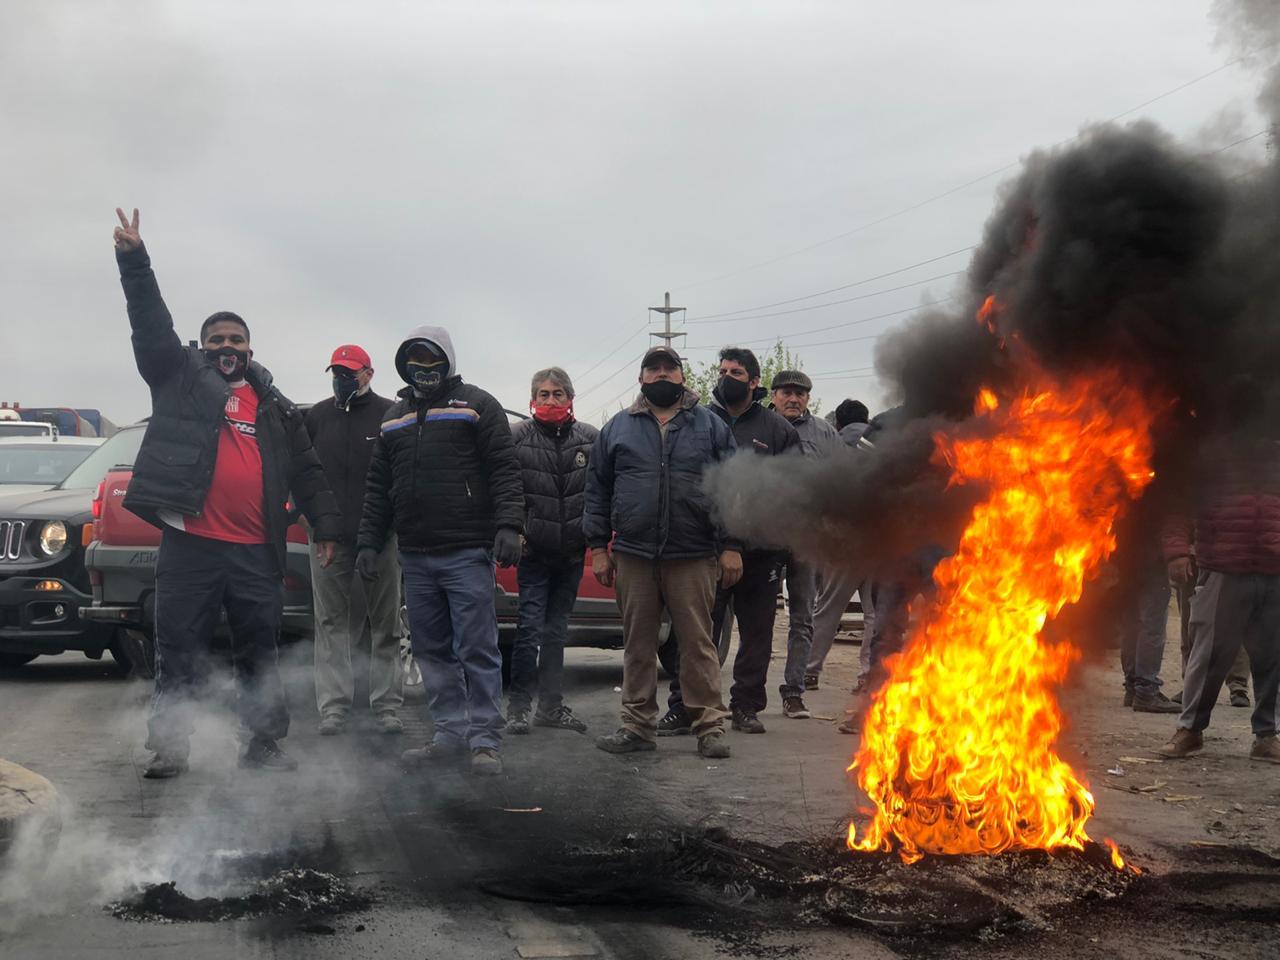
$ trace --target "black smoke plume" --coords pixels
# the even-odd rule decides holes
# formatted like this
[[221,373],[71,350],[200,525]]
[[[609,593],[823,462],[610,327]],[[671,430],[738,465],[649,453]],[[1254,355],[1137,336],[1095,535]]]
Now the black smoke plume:
[[[927,310],[879,340],[875,364],[906,425],[883,433],[875,448],[815,462],[741,456],[708,473],[708,487],[728,528],[755,544],[777,546],[862,575],[930,544],[952,547],[980,490],[947,487],[931,441],[934,433],[975,430],[970,418],[978,388],[1012,389],[1019,367],[1011,355],[1025,349],[1050,373],[1064,375],[1113,365],[1168,404],[1156,432],[1156,481],[1122,532],[1121,569],[1136,555],[1147,556],[1160,519],[1189,489],[1193,457],[1211,438],[1233,429],[1241,396],[1251,396],[1269,413],[1280,409],[1280,170],[1275,159],[1243,173],[1218,154],[1203,154],[1147,122],[1092,127],[1066,147],[1032,153],[1018,177],[1003,187],[953,311]],[[1280,5],[1273,0],[1238,0],[1217,5],[1223,34],[1280,50]],[[1270,66],[1261,102],[1273,125],[1280,120],[1280,70]],[[997,305],[986,323],[977,318],[989,296]],[[1257,385],[1254,394],[1240,388],[1242,380]],[[1280,415],[1253,419],[1278,424]]]

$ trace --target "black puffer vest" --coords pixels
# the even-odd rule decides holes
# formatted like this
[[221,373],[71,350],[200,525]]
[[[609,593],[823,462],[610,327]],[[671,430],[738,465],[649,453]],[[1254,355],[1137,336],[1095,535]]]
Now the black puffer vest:
[[511,431],[521,469],[526,509],[525,532],[528,552],[533,556],[550,560],[581,559],[587,545],[583,527],[586,479],[591,448],[598,434],[596,427],[577,421],[554,426],[530,418],[519,423]]

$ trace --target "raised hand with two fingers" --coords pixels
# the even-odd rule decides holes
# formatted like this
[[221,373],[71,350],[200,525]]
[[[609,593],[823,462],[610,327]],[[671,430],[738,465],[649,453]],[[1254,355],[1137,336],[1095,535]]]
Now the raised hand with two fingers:
[[114,239],[116,250],[123,252],[129,252],[140,248],[142,244],[139,229],[139,212],[137,208],[133,208],[131,221],[120,207],[115,209],[121,224],[114,229]]

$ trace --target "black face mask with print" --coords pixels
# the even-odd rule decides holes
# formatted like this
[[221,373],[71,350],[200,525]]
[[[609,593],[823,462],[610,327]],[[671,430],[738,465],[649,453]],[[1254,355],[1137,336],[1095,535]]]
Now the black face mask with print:
[[203,353],[223,379],[229,382],[234,382],[244,379],[248,361],[248,352],[239,350],[230,346],[223,346],[215,349],[204,349]]

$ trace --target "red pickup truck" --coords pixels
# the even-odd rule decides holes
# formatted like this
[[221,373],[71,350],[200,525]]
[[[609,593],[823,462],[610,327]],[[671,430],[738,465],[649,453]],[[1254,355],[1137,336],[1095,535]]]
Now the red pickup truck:
[[[155,571],[161,532],[123,507],[123,500],[132,476],[132,464],[117,464],[111,467],[98,487],[92,502],[92,525],[84,561],[93,595],[93,605],[79,609],[81,619],[121,627],[126,654],[137,673],[149,676],[155,663],[153,646]],[[288,546],[282,635],[286,638],[298,638],[311,635],[313,620],[308,539],[304,530],[296,524],[287,529]],[[140,424],[121,431],[143,430],[145,426]]]

